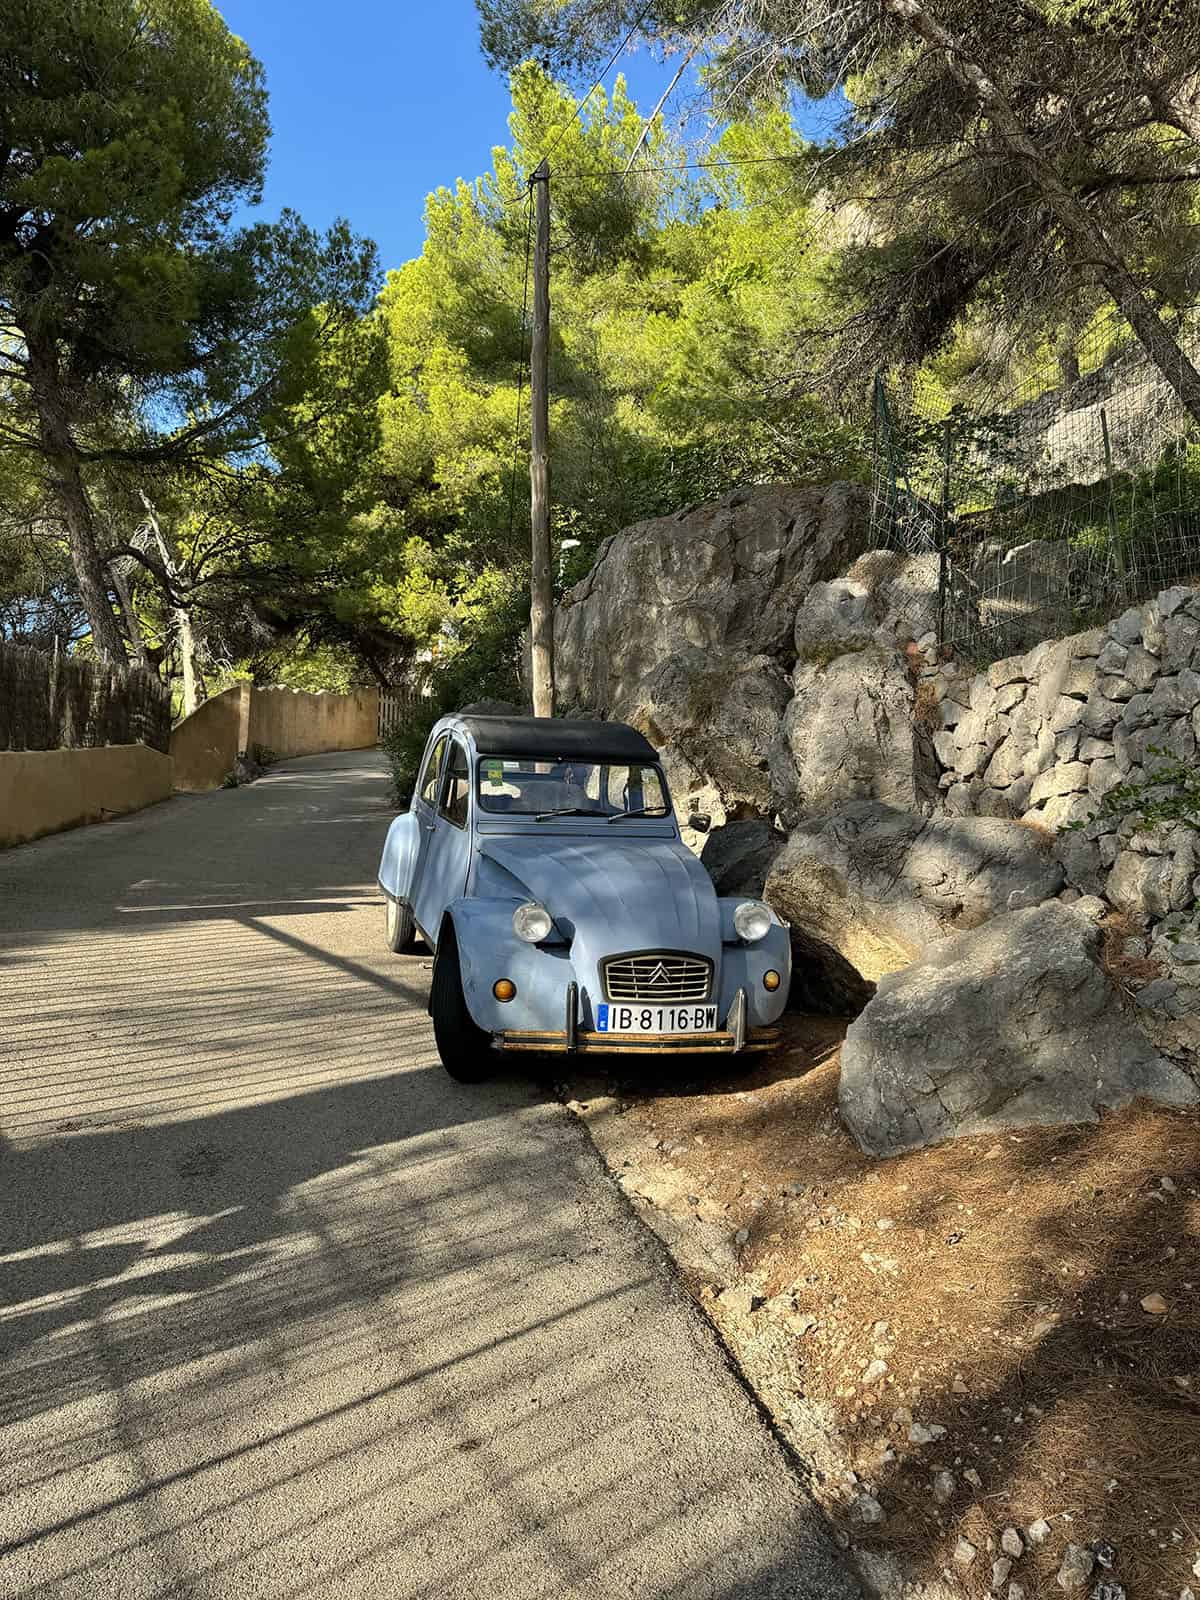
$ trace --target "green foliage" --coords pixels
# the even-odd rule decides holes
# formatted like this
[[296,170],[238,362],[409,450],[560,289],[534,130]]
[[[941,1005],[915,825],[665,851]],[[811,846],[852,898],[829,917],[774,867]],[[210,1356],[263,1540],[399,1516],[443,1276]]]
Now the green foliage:
[[388,762],[391,778],[393,800],[397,806],[405,804],[411,796],[416,780],[422,754],[436,716],[423,717],[411,724],[380,739],[380,747]]
[[[30,0],[0,0],[0,103],[5,110],[0,152],[0,321],[8,332],[0,362],[0,484],[22,465],[35,477],[40,516],[26,540],[69,545],[75,580],[98,649],[119,658],[121,642],[107,594],[106,547],[127,544],[143,517],[142,492],[163,504],[195,494],[207,530],[222,520],[218,544],[208,539],[204,576],[226,580],[218,610],[229,611],[229,585],[264,538],[262,502],[288,499],[292,525],[329,511],[333,491],[296,462],[300,433],[322,431],[326,479],[362,451],[352,424],[362,416],[362,394],[347,395],[343,376],[362,365],[347,354],[374,289],[374,250],[339,222],[321,237],[286,210],[277,222],[233,228],[235,210],[260,199],[268,129],[262,69],[208,0],[97,0],[50,8]],[[340,413],[340,455],[329,436]],[[159,595],[146,622],[162,621]],[[141,588],[148,591],[150,569],[139,564]]]
[[1184,761],[1166,748],[1151,745],[1147,752],[1160,763],[1139,782],[1118,784],[1102,797],[1097,810],[1087,822],[1082,820],[1065,825],[1072,831],[1080,831],[1098,820],[1107,820],[1115,826],[1132,820],[1134,833],[1181,823],[1194,828],[1200,826],[1200,768],[1191,761]]

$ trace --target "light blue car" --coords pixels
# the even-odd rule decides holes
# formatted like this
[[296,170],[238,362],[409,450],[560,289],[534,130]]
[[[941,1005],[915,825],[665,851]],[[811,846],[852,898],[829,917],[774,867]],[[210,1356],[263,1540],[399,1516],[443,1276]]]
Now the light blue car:
[[719,898],[705,869],[682,841],[657,753],[641,733],[619,722],[462,715],[443,718],[430,734],[410,808],[389,829],[377,878],[385,897],[388,948],[403,952],[417,932],[435,954],[429,1007],[440,1057],[448,1073],[462,1082],[481,1082],[493,1070],[495,1051],[726,1054],[768,1050],[776,1043],[791,976],[789,931],[763,901]]

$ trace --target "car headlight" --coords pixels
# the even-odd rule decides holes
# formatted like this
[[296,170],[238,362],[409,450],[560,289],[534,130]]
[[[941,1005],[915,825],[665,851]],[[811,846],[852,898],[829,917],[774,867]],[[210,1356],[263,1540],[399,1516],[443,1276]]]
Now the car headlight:
[[536,902],[527,902],[517,907],[513,914],[512,924],[515,934],[525,942],[536,943],[546,938],[552,929],[553,921],[546,909]]
[[771,927],[772,917],[768,907],[762,901],[744,901],[735,908],[733,916],[734,926],[740,938],[749,943],[757,942],[765,936]]

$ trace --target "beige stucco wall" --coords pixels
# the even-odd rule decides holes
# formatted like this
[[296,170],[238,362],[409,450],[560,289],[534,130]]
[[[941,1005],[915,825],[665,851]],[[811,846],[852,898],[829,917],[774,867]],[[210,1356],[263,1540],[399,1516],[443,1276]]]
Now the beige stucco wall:
[[346,694],[302,692],[280,687],[254,688],[251,699],[248,749],[259,745],[281,759],[304,755],[374,747],[378,740],[379,695],[377,689],[365,689]]
[[172,763],[170,757],[141,744],[93,748],[38,751],[0,752],[0,846],[12,845],[76,826],[133,811],[170,797],[172,790]]
[[233,768],[238,754],[248,749],[250,741],[250,709],[252,692],[250,684],[240,683],[209,699],[174,728],[171,735],[170,752],[175,771],[174,782],[176,790],[199,792],[219,788]]

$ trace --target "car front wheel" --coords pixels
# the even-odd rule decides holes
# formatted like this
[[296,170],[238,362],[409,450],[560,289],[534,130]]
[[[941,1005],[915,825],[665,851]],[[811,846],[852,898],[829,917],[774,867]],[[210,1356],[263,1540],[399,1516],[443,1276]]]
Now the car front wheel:
[[397,900],[388,894],[386,902],[385,938],[388,949],[395,953],[402,953],[411,947],[414,935],[415,925],[411,909],[405,901]]
[[491,1075],[490,1036],[471,1019],[465,1000],[458,951],[452,928],[447,927],[439,940],[434,963],[430,1003],[435,1039],[442,1064],[451,1077],[462,1083],[481,1083]]

